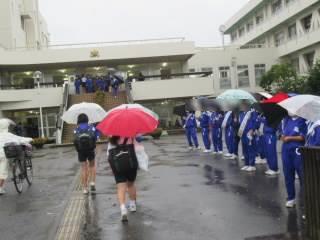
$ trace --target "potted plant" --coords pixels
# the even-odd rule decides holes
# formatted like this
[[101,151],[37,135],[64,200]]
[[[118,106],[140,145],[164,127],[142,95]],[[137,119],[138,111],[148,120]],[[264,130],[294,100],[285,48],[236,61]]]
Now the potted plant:
[[160,138],[162,135],[163,129],[161,128],[157,128],[155,131],[149,134],[152,138],[156,140],[160,139]]
[[34,138],[32,142],[32,145],[37,149],[42,149],[45,143],[46,144],[48,140],[47,138]]

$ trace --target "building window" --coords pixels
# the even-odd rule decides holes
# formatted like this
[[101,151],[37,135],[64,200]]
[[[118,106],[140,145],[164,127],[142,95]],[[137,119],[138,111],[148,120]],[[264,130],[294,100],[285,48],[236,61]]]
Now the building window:
[[293,24],[288,27],[288,38],[291,39],[292,39],[296,38],[297,34],[297,32],[296,23]]
[[307,66],[309,69],[313,66],[314,60],[315,52],[312,52],[304,54],[304,57],[307,64]]
[[249,21],[251,22],[248,22],[246,26],[247,30],[247,32],[249,32],[253,29],[254,25],[253,21]]
[[223,67],[219,67],[219,72],[220,84],[220,88],[222,89],[226,89],[231,88],[231,83],[230,72],[230,68],[229,66],[225,66]]
[[285,0],[286,5],[289,5],[295,1],[296,0]]
[[242,37],[243,36],[245,32],[245,28],[243,27],[242,26],[239,30],[239,37]]
[[232,32],[231,35],[231,41],[235,41],[237,38],[237,32],[235,31],[236,32]]
[[195,68],[191,68],[190,70],[189,68],[189,73],[195,73],[195,71],[196,73]]
[[261,24],[263,22],[264,18],[263,12],[259,12],[261,13],[257,14],[255,18],[256,24],[257,25]]
[[20,16],[20,21],[22,30],[25,30],[25,20],[23,16]]
[[272,2],[271,7],[272,13],[275,14],[281,10],[282,8],[282,0],[276,0]]
[[264,64],[255,64],[255,77],[256,85],[259,86],[263,75],[265,74],[266,70],[266,65]]
[[291,64],[293,69],[298,73],[300,72],[300,69],[299,58],[295,58],[291,60]]
[[248,65],[240,65],[237,67],[238,75],[238,82],[239,87],[249,87],[250,85],[249,76],[249,72]]
[[301,20],[304,30],[307,32],[310,30],[311,26],[312,14],[309,15]]
[[283,44],[285,40],[285,35],[283,31],[276,33],[274,39],[275,37],[275,46],[279,46]]

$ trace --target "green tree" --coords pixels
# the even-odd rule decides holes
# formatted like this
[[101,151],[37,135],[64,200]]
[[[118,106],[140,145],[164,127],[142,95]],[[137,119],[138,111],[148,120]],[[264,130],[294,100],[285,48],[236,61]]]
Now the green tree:
[[298,76],[298,75],[291,65],[287,64],[276,64],[278,65],[273,65],[270,70],[265,73],[262,77],[260,84],[260,85],[265,91],[270,92],[280,92],[278,91],[288,92],[303,93],[305,88],[305,81],[303,77]]
[[306,85],[306,91],[307,93],[320,96],[320,60],[318,60],[313,66],[311,69],[307,78]]

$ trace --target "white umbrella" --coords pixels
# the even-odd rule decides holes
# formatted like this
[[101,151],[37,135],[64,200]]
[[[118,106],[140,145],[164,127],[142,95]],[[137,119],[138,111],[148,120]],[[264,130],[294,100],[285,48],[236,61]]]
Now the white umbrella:
[[17,124],[12,120],[7,118],[3,118],[1,119],[0,120],[0,124],[1,126],[4,125],[8,125],[6,126],[13,125],[15,126]]
[[92,103],[82,102],[84,103],[76,104],[72,105],[63,115],[61,119],[70,124],[76,124],[77,122],[78,116],[83,113],[87,115],[89,119],[89,123],[96,123],[101,121],[105,118],[106,114],[106,111],[100,106],[98,104]]
[[299,95],[292,97],[285,100],[277,104],[279,105],[287,110],[288,112],[314,122],[318,120],[320,120],[320,97],[312,95]]

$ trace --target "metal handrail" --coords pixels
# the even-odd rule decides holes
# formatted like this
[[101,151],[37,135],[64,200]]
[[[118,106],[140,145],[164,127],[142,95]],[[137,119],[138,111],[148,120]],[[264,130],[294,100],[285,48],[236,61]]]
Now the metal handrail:
[[163,74],[157,75],[146,75],[142,76],[146,79],[151,78],[156,78],[167,77],[169,78],[174,77],[191,76],[198,75],[202,75],[199,77],[206,77],[212,74],[214,72],[210,71],[206,71],[204,72],[196,72],[180,73],[176,73],[164,75]]
[[64,113],[67,109],[68,105],[69,93],[69,83],[67,82],[65,82],[63,86],[63,95],[62,104],[60,105],[57,122],[57,126],[56,126],[58,131],[60,131],[60,136],[57,135],[57,143],[62,143],[63,132],[64,122],[61,118]]

